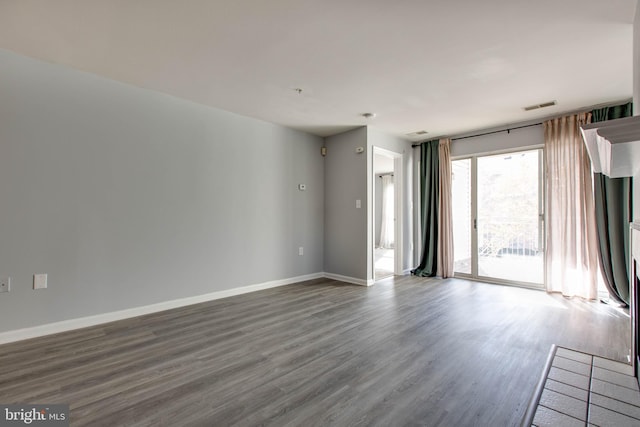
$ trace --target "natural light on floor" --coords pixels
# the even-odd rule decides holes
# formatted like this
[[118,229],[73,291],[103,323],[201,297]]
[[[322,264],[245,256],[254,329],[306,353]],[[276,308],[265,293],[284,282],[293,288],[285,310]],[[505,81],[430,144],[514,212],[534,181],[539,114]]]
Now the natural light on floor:
[[375,275],[376,279],[393,275],[394,271],[394,249],[384,248],[375,248]]

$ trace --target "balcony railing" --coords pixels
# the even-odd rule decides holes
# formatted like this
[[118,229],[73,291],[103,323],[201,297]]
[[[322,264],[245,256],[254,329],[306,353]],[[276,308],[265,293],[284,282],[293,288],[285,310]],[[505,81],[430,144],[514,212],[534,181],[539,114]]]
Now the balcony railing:
[[523,256],[534,256],[539,254],[542,248],[541,235],[538,224],[531,221],[484,221],[480,220],[478,224],[478,253],[480,257]]

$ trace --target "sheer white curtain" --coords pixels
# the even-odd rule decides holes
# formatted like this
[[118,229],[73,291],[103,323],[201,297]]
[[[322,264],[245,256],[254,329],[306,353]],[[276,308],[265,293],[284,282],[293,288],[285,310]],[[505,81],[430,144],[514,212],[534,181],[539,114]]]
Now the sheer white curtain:
[[544,123],[545,153],[547,172],[547,211],[546,286],[548,292],[560,292],[566,296],[576,296],[588,299],[597,299],[597,273],[598,267],[597,250],[598,244],[596,235],[595,214],[592,187],[592,178],[590,161],[578,127],[590,121],[590,112],[548,120]]
[[437,250],[437,275],[443,278],[452,277],[454,273],[454,265],[452,211],[452,175],[450,149],[450,139],[444,138],[439,140],[439,172],[438,231],[439,236]]
[[381,177],[382,181],[382,205],[381,222],[380,243],[380,247],[385,248],[394,248],[394,190],[393,175],[384,175]]

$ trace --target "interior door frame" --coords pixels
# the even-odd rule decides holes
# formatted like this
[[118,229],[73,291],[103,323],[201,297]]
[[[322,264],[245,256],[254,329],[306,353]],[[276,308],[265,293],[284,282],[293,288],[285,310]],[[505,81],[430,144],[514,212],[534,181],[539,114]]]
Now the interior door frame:
[[[381,155],[393,159],[394,165],[393,173],[394,177],[394,215],[395,219],[394,230],[394,275],[404,275],[404,238],[403,234],[404,230],[404,209],[403,205],[404,195],[404,174],[403,153],[396,152],[391,150],[375,146],[372,146],[372,154],[371,167],[372,175],[372,182],[375,182],[376,175],[375,170],[375,159],[376,155]],[[372,218],[370,231],[371,235],[369,252],[372,260],[371,267],[371,276],[375,282],[376,278],[375,273],[375,226],[376,222],[375,201],[375,191],[372,191],[373,196],[371,200],[370,208],[372,213],[371,218]]]

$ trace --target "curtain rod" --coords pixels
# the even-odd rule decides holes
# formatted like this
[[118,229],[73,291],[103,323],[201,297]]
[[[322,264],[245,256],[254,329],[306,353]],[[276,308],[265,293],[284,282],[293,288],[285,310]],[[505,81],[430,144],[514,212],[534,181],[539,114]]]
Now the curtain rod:
[[391,173],[384,173],[377,175],[380,177],[389,175],[390,176],[394,176],[394,173],[390,172]]
[[[454,138],[451,138],[452,141],[460,140],[464,139],[477,137],[494,134],[498,133],[505,132],[509,133],[510,131],[525,128],[542,125],[544,123],[540,122],[532,124],[520,126],[499,130],[488,132],[472,135]],[[422,143],[418,144],[413,144],[412,146],[413,148],[421,146]]]

